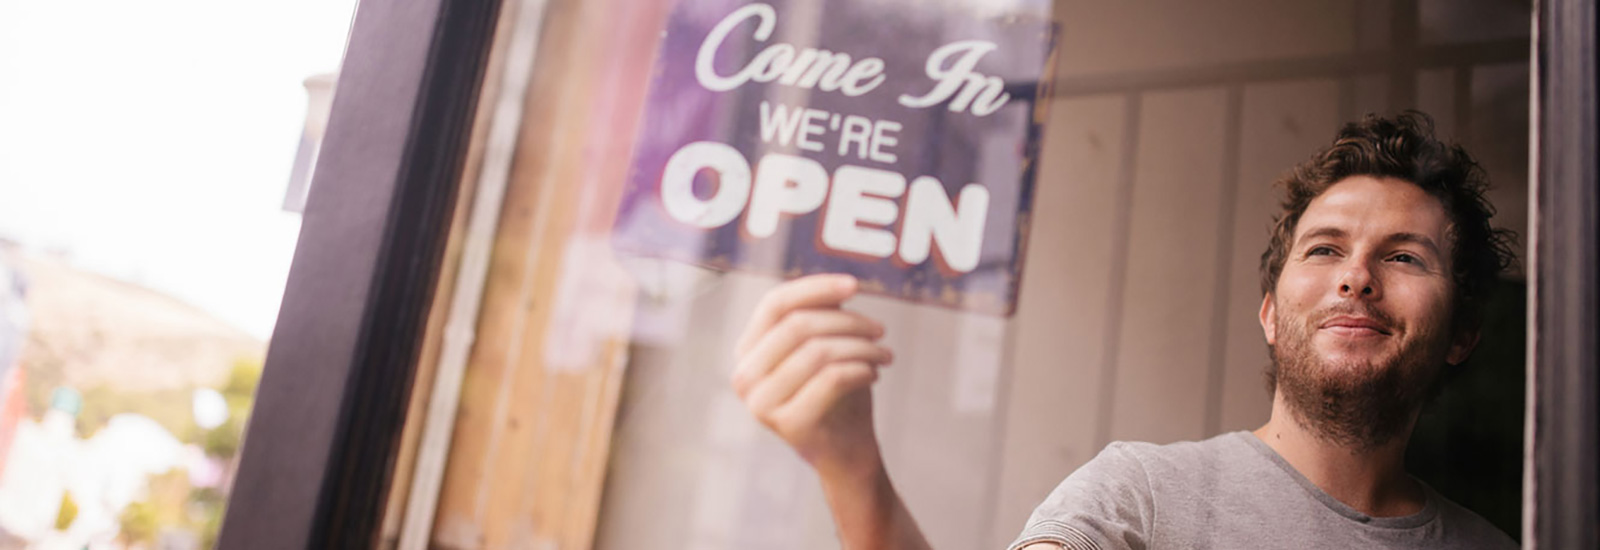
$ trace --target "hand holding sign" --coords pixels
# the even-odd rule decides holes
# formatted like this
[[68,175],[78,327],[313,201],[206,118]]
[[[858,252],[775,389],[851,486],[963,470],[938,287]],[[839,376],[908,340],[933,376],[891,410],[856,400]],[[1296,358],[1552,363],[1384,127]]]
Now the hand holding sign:
[[1001,316],[1014,312],[1032,204],[1034,178],[1053,30],[1046,16],[1008,13],[980,0],[920,5],[909,15],[903,3],[878,0],[682,0],[668,22],[612,238],[618,254],[674,259],[717,268],[799,278],[774,288],[762,301],[737,345],[732,387],[753,415],[792,447],[817,471],[845,548],[927,548],[927,542],[889,481],[874,428],[871,386],[893,354],[877,342],[885,335],[882,323],[841,307],[859,291]]
[[780,285],[764,297],[736,348],[737,360],[732,379],[733,388],[755,417],[796,449],[802,457],[823,473],[874,468],[879,460],[873,424],[870,385],[877,380],[877,368],[892,361],[892,351],[875,343],[885,334],[882,323],[855,312],[840,308],[843,302],[857,293],[860,284],[848,275],[814,275]]
[[860,283],[849,275],[827,274],[799,278],[776,287],[764,297],[736,346],[737,366],[731,381],[736,393],[758,419],[788,443],[817,470],[845,548],[928,549],[927,541],[890,483],[873,425],[871,384],[877,380],[877,369],[893,360],[891,351],[875,343],[885,335],[881,322],[841,308],[842,303],[860,291]]

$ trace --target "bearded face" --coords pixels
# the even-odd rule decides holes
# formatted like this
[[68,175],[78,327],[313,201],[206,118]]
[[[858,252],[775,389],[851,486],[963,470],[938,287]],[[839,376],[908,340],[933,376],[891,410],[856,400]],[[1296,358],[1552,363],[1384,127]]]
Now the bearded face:
[[1441,203],[1416,186],[1402,180],[1356,176],[1334,184],[1307,207],[1297,224],[1295,237],[1273,292],[1264,298],[1260,319],[1274,360],[1267,375],[1276,382],[1276,392],[1295,420],[1323,439],[1356,450],[1370,449],[1406,435],[1443,367],[1464,360],[1475,342],[1475,335],[1453,334],[1451,319],[1453,292],[1449,251],[1449,222]]
[[1375,307],[1362,302],[1342,302],[1296,319],[1288,319],[1283,309],[1278,309],[1278,343],[1270,348],[1273,362],[1269,376],[1275,377],[1278,390],[1299,422],[1324,439],[1355,450],[1368,450],[1382,445],[1408,432],[1412,419],[1431,394],[1449,347],[1449,338],[1435,327],[1422,327],[1387,352],[1364,357],[1349,356],[1329,357],[1318,354],[1313,343],[1315,332],[1337,318],[1350,317],[1367,319],[1393,333],[1396,321]]

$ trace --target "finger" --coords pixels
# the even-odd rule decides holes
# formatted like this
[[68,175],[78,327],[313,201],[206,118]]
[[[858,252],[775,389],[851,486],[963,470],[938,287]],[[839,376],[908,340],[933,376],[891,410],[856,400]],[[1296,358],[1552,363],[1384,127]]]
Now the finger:
[[819,274],[796,279],[782,284],[769,291],[759,303],[751,319],[736,346],[736,352],[742,355],[767,331],[791,311],[804,308],[835,308],[855,293],[859,285],[854,277],[846,274]]
[[732,378],[734,389],[742,396],[752,386],[810,339],[820,336],[853,336],[870,340],[881,338],[885,332],[882,324],[862,314],[850,311],[833,309],[806,309],[792,312],[759,339],[754,346],[740,356]]
[[883,365],[892,361],[893,355],[889,349],[859,337],[824,337],[810,339],[798,350],[789,356],[769,375],[762,379],[750,390],[747,401],[749,407],[758,412],[777,408],[792,397],[812,378],[829,365],[858,362],[874,365]]
[[856,361],[829,364],[808,380],[791,398],[767,415],[773,423],[784,425],[814,425],[845,396],[868,387],[878,379],[878,369],[869,363]]

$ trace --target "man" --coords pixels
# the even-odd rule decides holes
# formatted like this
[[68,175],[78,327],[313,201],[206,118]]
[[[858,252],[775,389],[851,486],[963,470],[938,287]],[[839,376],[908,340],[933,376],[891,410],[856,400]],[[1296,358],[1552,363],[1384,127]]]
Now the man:
[[[1060,484],[1037,509],[1012,547],[1033,550],[1141,548],[1515,548],[1511,539],[1468,510],[1450,502],[1404,472],[1405,449],[1418,415],[1444,375],[1465,361],[1477,342],[1483,309],[1500,271],[1510,264],[1509,235],[1488,225],[1493,210],[1483,198],[1487,178],[1464,150],[1437,141],[1427,116],[1409,112],[1391,120],[1370,116],[1341,130],[1332,145],[1297,167],[1280,181],[1287,195],[1261,264],[1263,298],[1259,318],[1272,359],[1266,375],[1273,398],[1269,422],[1253,432],[1234,432],[1203,441],[1170,444],[1114,443]],[[846,548],[926,548],[928,544],[890,483],[872,427],[870,385],[893,354],[875,342],[885,333],[881,323],[840,307],[859,287],[849,276],[821,275],[788,282],[767,294],[737,346],[738,364],[731,384],[754,415],[797,450],[817,471]]]

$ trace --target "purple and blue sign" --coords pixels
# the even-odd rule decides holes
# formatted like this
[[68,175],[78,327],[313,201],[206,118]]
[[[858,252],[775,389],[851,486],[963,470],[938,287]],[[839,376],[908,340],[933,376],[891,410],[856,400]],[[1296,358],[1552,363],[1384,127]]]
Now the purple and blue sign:
[[854,273],[869,292],[998,315],[1014,312],[1031,209],[1034,175],[1053,36],[1053,26],[1045,16],[997,12],[980,2],[907,2],[903,0],[801,0],[791,1],[683,0],[669,17],[612,239],[620,253],[680,260],[719,269],[749,271],[789,277],[825,272]]

